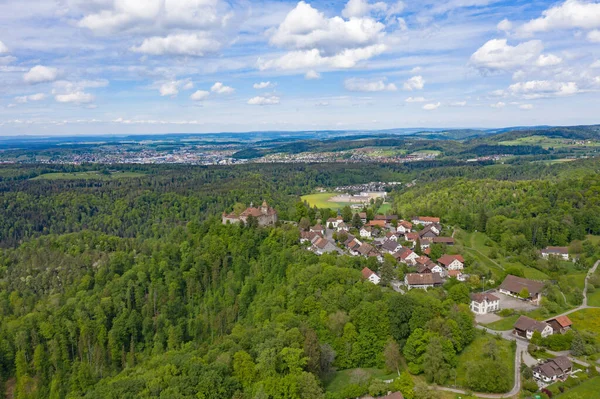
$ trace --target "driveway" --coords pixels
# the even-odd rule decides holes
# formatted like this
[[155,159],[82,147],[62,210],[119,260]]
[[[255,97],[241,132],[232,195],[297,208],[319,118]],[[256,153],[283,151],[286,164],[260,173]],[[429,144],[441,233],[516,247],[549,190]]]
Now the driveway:
[[488,313],[486,314],[477,314],[475,315],[475,319],[478,324],[488,324],[502,319],[501,317],[493,313]]
[[500,299],[500,309],[512,309],[520,311],[528,311],[536,309],[538,307],[526,301],[521,300],[504,294],[497,291],[491,292]]

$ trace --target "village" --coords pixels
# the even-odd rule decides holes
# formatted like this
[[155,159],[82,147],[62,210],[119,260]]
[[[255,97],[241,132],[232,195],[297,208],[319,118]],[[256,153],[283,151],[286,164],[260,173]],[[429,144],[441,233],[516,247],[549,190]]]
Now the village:
[[[413,289],[427,289],[440,287],[452,279],[465,284],[471,276],[465,272],[465,258],[455,250],[454,230],[443,226],[439,217],[429,216],[416,216],[404,221],[395,215],[374,215],[370,220],[364,207],[358,212],[324,220],[312,226],[299,224],[300,242],[308,250],[318,255],[333,254],[373,259],[374,268],[364,267],[361,272],[363,280],[376,285],[388,285],[401,294]],[[536,359],[528,353],[528,346],[552,335],[566,334],[574,324],[565,313],[542,321],[521,314],[510,330],[498,332],[502,338],[518,342],[516,356],[532,369],[533,377],[541,389],[557,381],[564,381],[581,370],[581,362],[571,358],[567,352],[556,353],[554,357]],[[501,319],[497,314],[502,310],[533,311],[541,305],[545,286],[544,282],[508,274],[498,287],[471,293],[469,309],[473,312],[478,328],[485,330],[485,324]],[[223,213],[223,223],[254,223],[258,226],[275,225],[278,221],[276,211],[265,202],[259,207],[251,206],[238,215]],[[572,261],[567,247],[548,246],[539,252],[540,258]],[[384,276],[384,263],[393,264],[393,276]]]

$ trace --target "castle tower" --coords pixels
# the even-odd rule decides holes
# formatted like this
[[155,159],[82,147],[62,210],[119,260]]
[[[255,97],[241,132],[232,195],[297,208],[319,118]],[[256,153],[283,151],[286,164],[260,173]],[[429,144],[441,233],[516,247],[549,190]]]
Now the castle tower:
[[263,201],[261,208],[261,213],[266,215],[268,212],[268,205],[266,201]]

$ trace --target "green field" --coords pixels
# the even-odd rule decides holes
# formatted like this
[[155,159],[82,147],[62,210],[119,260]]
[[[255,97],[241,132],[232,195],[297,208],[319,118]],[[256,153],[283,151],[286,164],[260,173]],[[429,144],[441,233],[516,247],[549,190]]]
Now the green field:
[[477,362],[483,359],[483,354],[484,346],[490,338],[495,339],[498,346],[498,360],[506,365],[511,375],[510,382],[511,388],[514,383],[514,359],[515,355],[510,342],[503,339],[497,339],[489,334],[479,334],[476,338],[458,357],[458,362],[456,380],[457,386],[466,386],[466,379],[467,367],[470,362]]
[[391,204],[387,203],[385,203],[379,208],[378,213],[382,214],[386,214],[388,212],[392,210]]
[[305,201],[312,207],[316,206],[318,208],[327,208],[335,210],[342,208],[347,205],[353,205],[349,203],[344,203],[332,202],[328,201],[331,197],[340,194],[338,193],[318,193],[316,194],[305,195],[301,197],[301,201]]
[[516,267],[523,270],[525,277],[530,279],[539,280],[549,279],[549,276],[539,270],[525,266],[520,263],[512,262],[501,256],[494,258],[490,256],[493,251],[499,251],[498,245],[488,238],[486,234],[479,232],[470,233],[460,230],[457,236],[457,243],[462,245],[464,249],[464,253],[468,254],[481,264],[489,268],[496,277],[503,275],[505,269],[509,267]]
[[579,331],[587,332],[595,336],[595,339],[598,344],[600,344],[600,309],[584,309],[573,313],[569,315],[569,317],[573,323],[573,328]]
[[495,322],[489,323],[490,324],[485,324],[485,327],[495,331],[505,331],[510,330],[513,328],[514,324],[520,316],[520,315],[515,314],[504,318]]
[[583,144],[578,144],[573,140],[566,139],[562,138],[555,138],[543,136],[539,136],[533,135],[534,136],[522,137],[514,140],[504,141],[497,143],[500,145],[512,146],[521,145],[532,145],[539,146],[545,149],[551,148],[570,148],[575,147],[579,148],[590,147],[594,147],[600,145],[600,143],[596,142],[592,142]]
[[142,177],[146,175],[142,173],[130,172],[112,172],[109,174],[104,174],[98,171],[88,171],[86,172],[60,173],[49,173],[43,174],[31,179],[32,180],[87,180],[91,179],[98,180],[106,180],[128,178]]
[[412,153],[409,155],[432,155],[439,156],[442,152],[438,150],[420,150]]
[[590,398],[598,398],[600,390],[600,377],[596,377],[590,379],[571,389],[562,394],[554,397],[557,398],[566,399],[577,398],[585,399]]
[[350,384],[354,383],[353,378],[353,372],[362,370],[364,372],[371,378],[377,378],[383,380],[393,379],[397,377],[397,373],[388,373],[384,370],[373,368],[366,368],[360,369],[349,369],[345,370],[337,371],[330,381],[326,384],[326,392],[336,392],[340,391],[345,387]]

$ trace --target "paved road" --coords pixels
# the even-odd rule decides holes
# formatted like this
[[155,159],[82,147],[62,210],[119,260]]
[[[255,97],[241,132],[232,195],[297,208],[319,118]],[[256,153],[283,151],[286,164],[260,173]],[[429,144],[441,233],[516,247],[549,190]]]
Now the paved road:
[[[521,360],[525,358],[530,361],[525,363],[531,362],[531,357],[527,351],[528,341],[514,336],[512,330],[502,331],[497,331],[489,330],[484,326],[476,324],[476,328],[487,331],[493,334],[500,334],[505,339],[511,341],[516,341],[517,345],[515,353],[515,368],[514,385],[510,392],[503,394],[473,393],[476,397],[494,399],[509,398],[518,394],[521,388],[520,371]],[[599,308],[597,307],[588,306],[587,295],[588,279],[596,270],[600,263],[599,259],[589,271],[585,279],[583,294],[584,299],[581,306],[559,315],[553,317],[567,315],[579,310],[589,308]],[[565,355],[574,363],[579,364],[585,367],[590,367],[590,364],[570,356],[570,351],[556,352],[547,350],[547,352],[556,356]],[[461,394],[466,394],[466,390],[442,387],[436,387],[436,389]],[[595,368],[600,372],[600,367]]]
[[582,305],[561,314],[551,317],[554,318],[561,316],[565,316],[580,310],[584,309],[595,308],[600,308],[593,306],[588,306],[587,290],[588,286],[588,281],[591,275],[595,273],[596,270],[600,263],[599,259],[594,265],[588,272],[585,279],[584,283],[583,298]]

